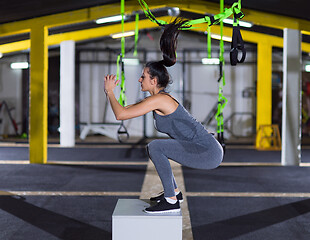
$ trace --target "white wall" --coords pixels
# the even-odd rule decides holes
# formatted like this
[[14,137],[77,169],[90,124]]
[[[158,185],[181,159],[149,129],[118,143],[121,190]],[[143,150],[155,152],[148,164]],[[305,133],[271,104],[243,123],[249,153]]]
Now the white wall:
[[[177,64],[172,67],[168,68],[172,78],[173,82],[169,89],[172,95],[182,103],[182,93],[183,75],[182,60],[183,58],[182,49],[199,49],[199,53],[194,51],[186,56],[187,60],[194,61],[197,63],[186,64],[185,83],[190,94],[189,99],[191,102],[191,112],[199,121],[203,121],[213,106],[217,101],[218,89],[218,85],[217,81],[219,74],[218,66],[207,66],[199,63],[202,57],[207,57],[207,50],[206,37],[195,33],[184,31],[179,36],[177,56]],[[109,73],[116,74],[116,56],[114,54],[110,72],[108,64],[100,63],[82,63],[80,66],[80,122],[92,122],[96,123],[107,122],[117,122],[109,105],[107,103],[106,116],[104,120],[104,114],[106,103],[106,98],[103,89],[103,80],[105,75]],[[225,43],[226,50],[225,55],[226,63],[225,67],[226,81],[226,85],[224,88],[224,94],[227,98],[228,102],[224,111],[224,119],[226,119],[234,112],[251,112],[255,115],[255,98],[254,93],[251,98],[242,98],[242,92],[245,88],[254,87],[256,79],[256,53],[252,54],[248,52],[246,62],[255,62],[251,64],[239,64],[235,67],[231,67],[229,61],[229,53],[230,43]],[[11,113],[19,124],[22,118],[22,95],[21,70],[11,70],[9,64],[14,61],[23,61],[26,57],[23,55],[20,56],[0,58],[0,100],[6,100],[11,106],[17,109]],[[140,90],[140,86],[138,80],[141,74],[143,66],[125,66],[127,103],[132,104],[142,99],[144,95]],[[152,51],[159,51],[159,39],[162,31],[151,31],[150,33],[155,40],[152,40],[144,34],[140,34],[138,49],[147,49],[147,61],[161,60],[161,53]],[[233,129],[236,134],[245,136],[250,133],[252,121],[250,116],[237,116],[234,120],[234,124]],[[143,117],[125,121],[131,136],[143,136]],[[95,42],[83,45],[83,47],[93,47],[104,48],[109,47],[115,49],[121,47],[120,40],[107,39],[100,42]],[[109,58],[106,53],[83,52],[80,60],[92,60],[96,59],[105,61]],[[153,128],[152,114],[147,115],[147,136],[163,136]],[[219,41],[212,41],[213,57],[218,57]],[[132,38],[126,38],[126,48],[132,47],[134,43]],[[119,95],[120,87],[118,87],[115,92],[117,97]],[[215,127],[209,126],[210,131],[215,131]],[[225,137],[230,137],[229,132],[227,130]],[[139,54],[139,59],[143,60],[143,55]],[[132,57],[131,52],[125,57]],[[13,133],[11,128],[9,133]]]
[[[185,82],[190,92],[191,112],[199,121],[203,121],[218,99],[218,87],[219,67],[216,65],[204,65],[200,64],[201,58],[207,56],[207,49],[205,37],[188,32],[182,32],[179,37],[179,44],[177,53],[178,59],[177,64],[168,69],[174,83],[169,88],[172,95],[182,102],[182,84],[183,79],[182,64],[182,48],[188,49],[193,48],[201,50],[200,52],[194,52],[187,54],[186,59],[198,63],[186,64]],[[80,118],[83,123],[89,120],[92,122],[103,122],[103,112],[106,100],[103,90],[103,76],[109,73],[107,64],[81,64],[80,73],[81,78],[80,107]],[[242,92],[245,88],[254,87],[256,76],[256,64],[239,64],[235,67],[230,66],[229,59],[229,54],[226,50],[225,54],[226,64],[224,69],[226,77],[226,85],[224,88],[224,94],[228,100],[224,113],[224,119],[229,116],[234,112],[249,112],[255,114],[255,104],[254,93],[252,98],[242,98]],[[126,93],[128,104],[134,103],[143,98],[138,80],[142,71],[142,65],[137,66],[125,66],[126,84]],[[159,40],[161,32],[150,32],[154,38],[154,42],[145,36],[141,36],[138,47],[141,49],[146,49],[150,51],[147,55],[147,61],[161,60],[161,55],[150,50],[159,50]],[[250,115],[243,116],[237,115],[233,120],[233,130],[236,135],[245,136],[250,135],[252,128],[252,119]],[[143,126],[142,117],[126,121],[125,122],[131,136],[142,136],[143,132]],[[162,136],[153,127],[152,117],[149,113],[148,118],[147,130],[148,136]],[[107,46],[116,48],[120,47],[120,41],[109,41],[111,42],[91,44],[92,47],[106,48]],[[106,122],[116,122],[110,107],[108,105]],[[248,53],[246,61],[255,62],[257,58],[255,54]],[[83,60],[91,60],[93,59],[92,53],[85,53],[82,57]],[[116,64],[112,64],[110,73],[116,74]],[[215,132],[216,122],[212,121],[214,126],[208,126],[209,130]],[[134,42],[130,39],[126,39],[127,46],[132,46]],[[212,44],[213,49],[218,49],[218,41],[214,41]],[[101,55],[101,57],[95,56],[101,60],[106,60],[107,56]],[[219,53],[215,52],[212,57],[217,57]],[[119,87],[115,92],[117,97],[119,93]],[[230,137],[229,130],[224,137]],[[230,43],[226,43],[225,47],[230,48]],[[130,52],[126,57],[132,57]],[[139,55],[140,61],[144,57]],[[91,86],[96,86],[90,91]]]

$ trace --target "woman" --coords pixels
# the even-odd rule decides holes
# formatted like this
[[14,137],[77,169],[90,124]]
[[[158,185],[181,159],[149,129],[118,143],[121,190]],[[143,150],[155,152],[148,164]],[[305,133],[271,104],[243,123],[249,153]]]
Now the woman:
[[104,80],[105,86],[105,92],[110,102],[113,111],[117,120],[125,120],[141,116],[153,110],[156,130],[168,134],[172,139],[160,139],[150,142],[147,146],[147,150],[150,158],[154,164],[161,180],[164,189],[164,193],[149,200],[158,202],[153,206],[145,209],[145,212],[150,213],[180,212],[180,204],[183,200],[182,194],[179,190],[175,181],[168,158],[185,166],[200,169],[212,169],[218,167],[222,160],[223,156],[223,149],[216,139],[198,122],[190,115],[180,103],[169,94],[164,91],[170,81],[169,75],[166,68],[175,64],[176,60],[176,41],[179,33],[179,29],[186,22],[177,20],[166,26],[160,40],[160,46],[163,53],[163,60],[158,62],[148,62],[145,66],[142,75],[139,80],[141,86],[141,90],[149,92],[151,96],[135,104],[124,107],[119,104],[113,92],[119,80],[116,81],[115,75],[107,75]]

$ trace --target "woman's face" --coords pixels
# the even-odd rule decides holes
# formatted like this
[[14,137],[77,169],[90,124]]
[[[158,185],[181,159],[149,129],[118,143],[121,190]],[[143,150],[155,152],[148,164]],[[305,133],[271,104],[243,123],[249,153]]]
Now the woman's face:
[[154,86],[154,78],[153,80],[148,72],[149,69],[148,68],[144,68],[144,69],[140,78],[139,77],[139,82],[141,85],[141,91],[147,91],[151,90]]

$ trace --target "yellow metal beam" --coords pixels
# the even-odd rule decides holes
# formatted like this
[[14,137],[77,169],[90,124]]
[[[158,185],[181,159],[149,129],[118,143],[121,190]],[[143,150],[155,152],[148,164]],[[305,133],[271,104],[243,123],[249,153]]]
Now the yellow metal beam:
[[[59,45],[63,41],[69,40],[80,41],[108,36],[112,34],[121,32],[121,24],[113,25],[108,26],[76,31],[65,33],[52,35],[48,36],[47,44],[50,46],[53,45]],[[30,39],[1,45],[0,46],[0,53],[7,53],[19,51],[26,50],[30,48]],[[155,28],[159,26],[152,22],[147,19],[139,21],[139,28],[140,30],[148,28]],[[135,30],[135,22],[128,22],[130,23],[125,23],[124,27],[125,31]],[[166,20],[164,21],[169,21],[172,17],[161,17],[157,19]]]
[[48,81],[47,77],[48,73],[48,50],[47,41],[48,31],[47,27],[42,26],[38,26],[38,27],[31,29],[31,41],[30,64],[31,62],[30,71],[30,115],[29,138],[29,155],[30,163],[46,163],[47,159],[47,137],[48,95]]
[[[309,43],[305,43],[303,42],[302,41],[301,46],[302,51],[310,53],[310,44]],[[283,43],[282,46],[283,48]]]
[[[257,131],[261,125],[272,125],[272,46],[269,42],[265,41],[261,41],[257,46],[257,89],[256,87],[257,99],[256,128]],[[256,147],[259,147],[259,143],[260,142],[256,141]],[[257,136],[258,140],[261,136]],[[267,145],[263,147],[268,147]]]
[[[30,29],[36,26],[43,25],[49,28],[61,26],[90,21],[93,21],[99,18],[120,14],[120,3],[114,3],[105,5],[78,10],[61,13],[45,16],[30,19],[8,23],[0,25],[0,37],[9,35],[13,35],[28,32],[30,31]],[[142,10],[138,2],[138,1],[133,0],[131,1],[126,1],[126,5],[125,14],[132,14],[133,10],[134,11]]]
[[[283,48],[283,39],[284,38],[275,36],[267,35],[262,33],[258,33],[250,31],[245,30],[241,30],[242,37],[245,42],[249,42],[253,43],[258,44],[261,42],[266,42],[271,43],[272,47],[276,47]],[[198,28],[194,28],[190,31],[202,32],[206,31],[207,27],[207,24],[198,24],[194,26]],[[231,37],[232,35],[232,28],[227,27],[223,27],[223,35],[226,36]],[[302,51],[310,53],[310,43],[308,43],[302,42]],[[211,27],[211,31],[212,33],[220,35],[220,27],[219,25],[215,25]]]
[[[282,29],[286,28],[297,29],[306,31],[310,32],[310,21],[274,14],[263,12],[242,8],[245,15],[244,20],[254,23],[254,24],[273,28],[277,28]],[[185,0],[181,1],[177,0],[169,0],[169,2],[162,0],[148,0],[147,2],[150,8],[151,9],[156,8],[160,5],[164,5],[164,4],[168,7],[178,7],[182,10],[201,14],[205,15],[206,14],[216,14],[220,13],[220,8],[219,4],[211,2],[200,0]],[[229,8],[231,6],[227,5],[225,7]]]
[[[61,34],[57,34],[49,36],[48,44],[51,45],[56,45],[63,41],[71,40],[78,41],[82,41],[84,40],[98,38],[111,35],[116,33],[120,33],[122,31],[120,23],[116,25],[113,25],[102,27],[84,30],[77,31],[66,33]],[[155,23],[154,23],[147,19],[143,20],[139,20],[139,28],[140,30],[150,28],[155,28],[159,26]],[[124,24],[124,31],[130,31],[135,29],[135,22],[129,22]],[[161,17],[157,19],[160,19],[166,21],[172,20],[171,19],[171,17]]]
[[[120,7],[119,3],[114,3],[105,5],[62,13],[25,20],[8,23],[0,25],[0,36],[12,35],[27,32],[29,32],[32,27],[37,25],[42,24],[50,28],[63,25],[67,25],[81,22],[92,21],[99,18],[119,14],[120,12]],[[242,8],[242,9],[245,14],[244,20],[252,22],[257,25],[283,29],[284,28],[298,29],[304,31],[304,33],[310,33],[310,21],[273,14],[246,9]],[[182,10],[202,14],[215,14],[219,13],[219,4],[198,0],[185,0],[181,1],[175,0],[170,0],[169,2],[161,0],[148,0],[147,2],[149,5],[150,9],[166,7],[178,7]],[[141,7],[136,0],[132,0],[130,1],[126,1],[125,12],[127,14],[131,14],[135,11],[141,11]],[[226,7],[231,7],[227,5]]]
[[[94,20],[100,17],[114,15],[119,13],[119,4],[111,4],[107,5],[79,10],[31,19],[10,23],[0,25],[0,36],[8,35],[26,32],[32,27],[38,25],[44,25],[48,27],[52,27]],[[169,1],[169,3],[159,1],[149,0],[148,3],[151,9],[169,6],[179,6],[183,10],[204,14],[207,13],[215,14],[219,12],[219,8],[218,4],[198,0],[190,1],[184,1],[180,2],[176,1]],[[292,19],[281,16],[251,11],[250,10],[248,15],[262,19],[266,22],[277,22],[279,26],[293,28],[297,27],[296,22],[300,23],[300,29],[307,29],[310,33],[310,22],[298,19]],[[93,32],[97,30],[89,29],[62,34],[52,35],[49,39],[52,44],[59,44],[56,39],[69,39],[77,41],[99,37],[99,35]],[[242,31],[244,41],[257,43],[259,39],[267,38],[274,44],[272,46],[283,47],[283,42],[282,38],[270,36],[248,31]],[[30,40],[21,41],[0,45],[0,53],[6,53],[28,49],[30,44]],[[126,4],[126,13],[128,14],[141,9],[137,1],[128,1]],[[310,43],[302,43],[302,50],[306,52],[310,52]],[[152,27],[156,27],[155,24],[145,19],[147,25],[142,28]],[[224,28],[224,35],[231,35],[230,28]],[[219,33],[219,26],[216,25],[212,27],[212,31]],[[108,31],[103,29],[105,28],[97,28],[100,33]],[[120,25],[113,25],[112,29],[120,29]],[[169,22],[170,18],[167,17],[164,19]],[[129,22],[130,30],[133,24]],[[256,23],[260,25],[260,20]],[[205,29],[205,23],[202,27]]]
[[[121,32],[121,24],[104,27],[99,27],[99,28],[83,30],[66,33],[61,34],[57,34],[49,36],[48,45],[56,45],[63,41],[68,40],[81,41],[89,39],[102,37],[110,35],[116,33]],[[264,34],[260,33],[256,33],[251,31],[241,30],[242,36],[245,42],[251,42],[257,44],[262,41],[268,42],[274,47],[283,48],[283,38]],[[147,19],[145,20],[139,20],[139,30],[159,27],[155,24]],[[194,25],[198,28],[191,29],[190,31],[203,32],[207,29],[207,24]],[[134,21],[129,23],[125,23],[125,31],[130,31],[135,29],[135,25]],[[226,36],[232,36],[232,28],[224,27],[223,30],[223,34]],[[220,34],[220,26],[215,25],[211,27],[212,33],[216,34]],[[302,50],[306,52],[310,52],[310,43],[302,43]],[[161,17],[157,18],[165,21],[170,21],[172,17]],[[1,51],[1,45],[0,47],[0,53]]]
[[25,50],[30,49],[30,40],[24,40],[22,41],[18,41],[10,43],[0,45],[0,53],[4,54],[7,53],[16,52]]
[[[50,35],[48,38],[48,45],[56,45],[60,44],[60,42],[68,40],[80,41],[108,36],[111,34],[116,33],[121,31],[121,24],[109,26],[83,30],[76,31],[60,34]],[[248,42],[257,43],[264,41],[270,42],[274,47],[283,47],[283,38],[244,30],[241,31],[244,41]],[[30,40],[21,41],[0,45],[0,53],[6,53],[14,52],[18,51],[30,49]],[[147,19],[139,21],[139,30],[150,28],[154,28],[159,27],[154,23]],[[191,31],[203,32],[206,30],[207,24],[199,24]],[[135,26],[135,22],[125,23],[125,30],[127,31],[134,30]],[[224,27],[223,32],[224,36],[232,36],[232,29],[228,27]],[[306,52],[310,52],[310,43],[302,43],[302,51]],[[213,34],[220,34],[220,27],[217,25],[213,25],[211,29]],[[160,19],[167,21],[171,19],[170,17],[160,17]]]

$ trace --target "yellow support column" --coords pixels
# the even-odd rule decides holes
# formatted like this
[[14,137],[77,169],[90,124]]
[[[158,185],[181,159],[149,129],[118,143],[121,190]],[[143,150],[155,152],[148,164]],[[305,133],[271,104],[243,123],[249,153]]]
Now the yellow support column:
[[[258,132],[259,127],[262,125],[272,125],[272,44],[268,42],[262,41],[257,43],[257,102],[256,125],[256,131]],[[256,147],[259,148],[259,140],[260,138],[259,134],[256,137]],[[269,147],[268,145],[264,147]]]
[[41,25],[32,27],[30,35],[31,40],[30,61],[30,113],[29,146],[30,163],[46,163],[47,159],[47,132],[48,110],[48,48],[47,43],[48,31],[47,27]]

